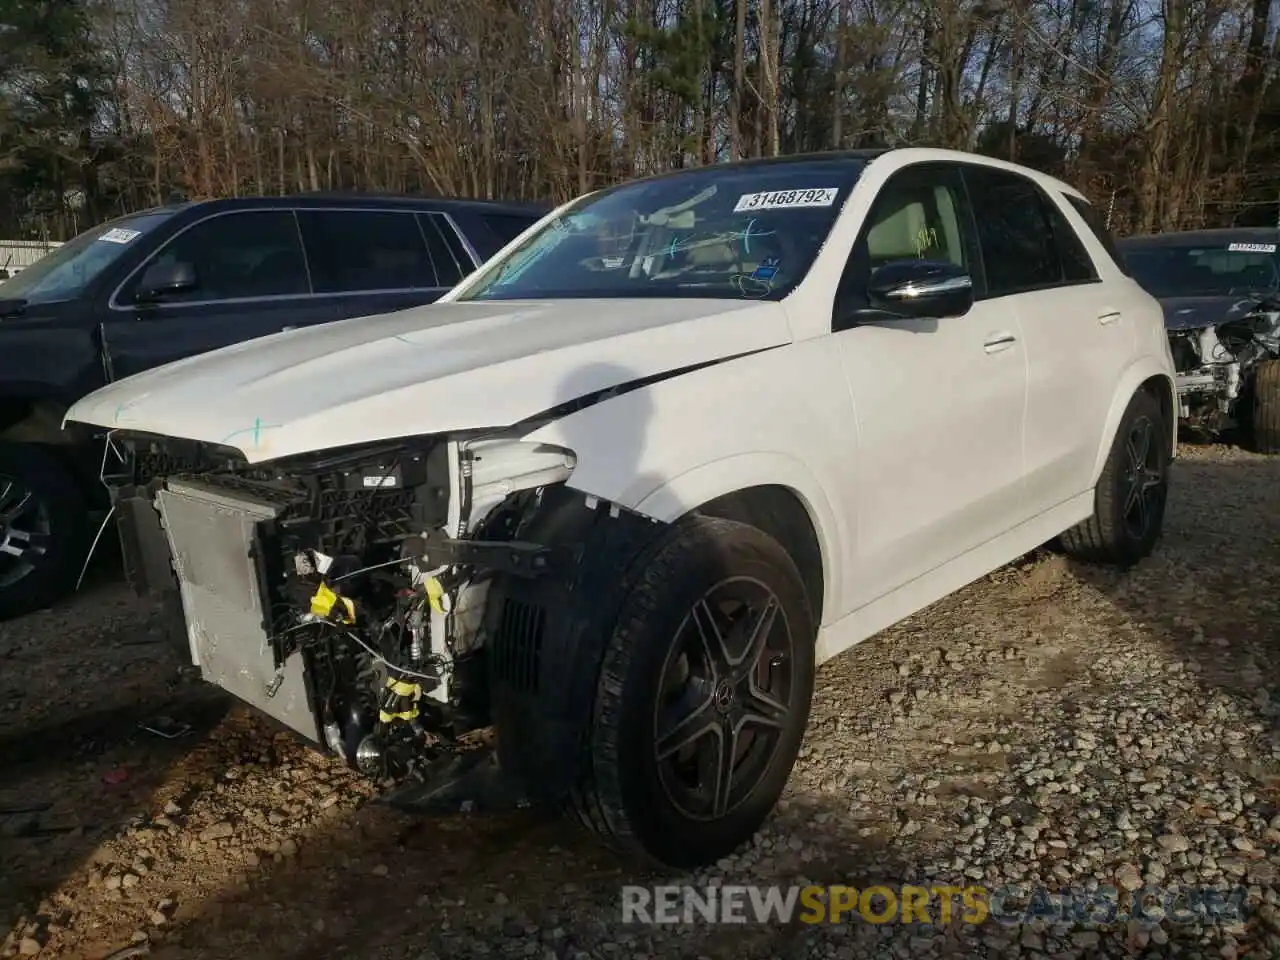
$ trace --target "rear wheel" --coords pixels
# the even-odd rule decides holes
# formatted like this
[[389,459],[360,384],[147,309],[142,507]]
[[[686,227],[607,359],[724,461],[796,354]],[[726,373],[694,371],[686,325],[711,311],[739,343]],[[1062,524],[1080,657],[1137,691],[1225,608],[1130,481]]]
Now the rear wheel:
[[1267,454],[1280,454],[1280,360],[1271,360],[1260,363],[1255,367],[1252,386],[1251,424],[1254,448],[1259,452]]
[[1157,400],[1145,391],[1139,391],[1132,399],[1122,419],[1095,489],[1095,508],[1091,517],[1062,535],[1058,540],[1066,553],[1080,560],[1124,567],[1133,565],[1150,554],[1162,533],[1168,488],[1169,446],[1170,430]]
[[588,770],[573,798],[579,817],[611,844],[669,867],[689,868],[714,862],[750,840],[774,807],[792,770],[809,716],[814,679],[816,629],[801,576],[788,554],[776,541],[752,526],[719,519],[696,519],[675,525],[649,555],[623,603],[605,651],[590,732]]
[[87,508],[73,477],[54,455],[37,444],[0,443],[0,619],[6,619],[53,604],[73,588],[88,548],[89,522]]

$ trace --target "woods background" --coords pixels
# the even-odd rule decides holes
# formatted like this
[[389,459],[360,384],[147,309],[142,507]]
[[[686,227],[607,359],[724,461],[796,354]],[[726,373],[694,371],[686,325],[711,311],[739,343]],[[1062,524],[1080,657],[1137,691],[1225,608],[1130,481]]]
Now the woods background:
[[1280,224],[1280,3],[1272,0],[0,0],[0,239],[65,239],[106,218],[170,200],[175,191],[191,197],[349,189],[559,201],[620,179],[720,159],[858,146],[913,144],[965,148],[1016,160],[1070,180],[1109,213],[1117,234],[1220,224]]

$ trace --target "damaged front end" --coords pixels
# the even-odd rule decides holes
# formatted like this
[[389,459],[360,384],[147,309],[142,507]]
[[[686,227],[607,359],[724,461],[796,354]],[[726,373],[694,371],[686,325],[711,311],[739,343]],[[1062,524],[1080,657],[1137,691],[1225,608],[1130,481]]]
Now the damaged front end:
[[530,518],[538,516],[547,497],[572,498],[581,511],[588,500],[562,487],[576,465],[572,451],[513,439],[469,437],[419,438],[341,449],[251,465],[233,448],[117,431],[109,439],[118,467],[107,471],[129,577],[137,589],[180,599],[190,659],[204,677],[318,745],[326,745],[369,776],[399,777],[437,748],[490,723],[491,659],[506,656],[503,676],[538,670],[526,648],[504,650],[485,640],[511,627],[490,614],[487,594],[495,579],[518,581],[562,577],[577,560],[574,544],[523,540]]
[[1260,297],[1234,298],[1176,298],[1163,301],[1171,350],[1175,364],[1180,418],[1184,425],[1206,436],[1215,438],[1226,431],[1249,427],[1251,383],[1254,368],[1263,361],[1280,357],[1280,295],[1271,294]]

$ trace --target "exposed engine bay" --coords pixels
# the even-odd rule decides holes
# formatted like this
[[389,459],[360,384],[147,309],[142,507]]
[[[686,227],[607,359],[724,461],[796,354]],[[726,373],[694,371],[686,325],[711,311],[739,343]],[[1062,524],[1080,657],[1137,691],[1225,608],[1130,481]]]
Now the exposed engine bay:
[[1200,310],[1168,308],[1167,325],[1176,372],[1180,406],[1179,416],[1186,426],[1213,437],[1228,429],[1247,425],[1248,406],[1240,402],[1249,398],[1251,372],[1258,363],[1280,357],[1280,296],[1271,295],[1261,298],[1251,297],[1236,301],[1223,317],[1221,309],[1211,317]]
[[[111,487],[128,575],[136,589],[180,596],[191,662],[211,681],[317,744],[327,746],[370,777],[402,778],[448,749],[460,735],[494,723],[494,691],[515,727],[550,672],[562,670],[553,651],[542,648],[548,619],[566,621],[548,595],[573,582],[587,532],[603,523],[653,527],[651,522],[563,487],[576,462],[568,450],[509,439],[423,438],[335,450],[251,466],[232,448],[117,431],[109,441],[119,465],[102,478]],[[495,583],[504,599],[491,602]]]

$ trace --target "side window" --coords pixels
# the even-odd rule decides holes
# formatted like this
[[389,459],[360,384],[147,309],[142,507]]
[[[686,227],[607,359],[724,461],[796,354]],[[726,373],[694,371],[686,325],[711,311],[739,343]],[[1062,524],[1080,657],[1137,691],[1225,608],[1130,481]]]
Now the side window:
[[1045,204],[1052,227],[1053,237],[1061,259],[1064,281],[1069,284],[1092,282],[1099,278],[1091,256],[1071,224],[1058,206],[1046,198]]
[[441,286],[453,287],[474,268],[451,223],[439,214],[419,214],[417,218],[426,241]]
[[514,213],[484,211],[480,212],[467,211],[452,214],[461,231],[466,234],[480,259],[487,260],[540,218],[536,216]]
[[1040,190],[1033,182],[1021,176],[993,168],[968,165],[964,174],[973,206],[986,274],[988,296],[995,297],[1063,284],[1064,271],[1055,244],[1051,220]]
[[1066,195],[1068,201],[1089,227],[1098,241],[1119,269],[1127,276],[1132,276],[1107,226],[1105,221],[1099,214],[1095,207],[1076,196]]
[[880,189],[861,227],[839,283],[836,310],[858,309],[867,305],[867,288],[872,272],[887,263],[907,259],[939,260],[961,266],[972,276],[976,293],[982,290],[981,262],[964,185],[958,168],[955,164],[928,163],[909,166],[893,174]]
[[962,186],[953,169],[945,167],[907,168],[894,176],[883,186],[871,209],[864,227],[868,273],[891,261],[906,259],[928,259],[945,261],[974,270],[962,230],[965,219]]
[[482,215],[483,221],[496,236],[503,246],[513,240],[536,221],[535,217],[498,213],[487,213]]
[[307,253],[315,293],[332,293],[441,287],[413,212],[358,210],[320,210],[298,209],[297,215]]
[[198,223],[176,236],[129,281],[119,300],[125,304],[135,303],[137,287],[147,267],[155,264],[188,263],[194,268],[197,284],[195,289],[167,297],[166,302],[192,302],[305,294],[309,293],[307,267],[293,214],[285,210],[258,210],[219,214]]

